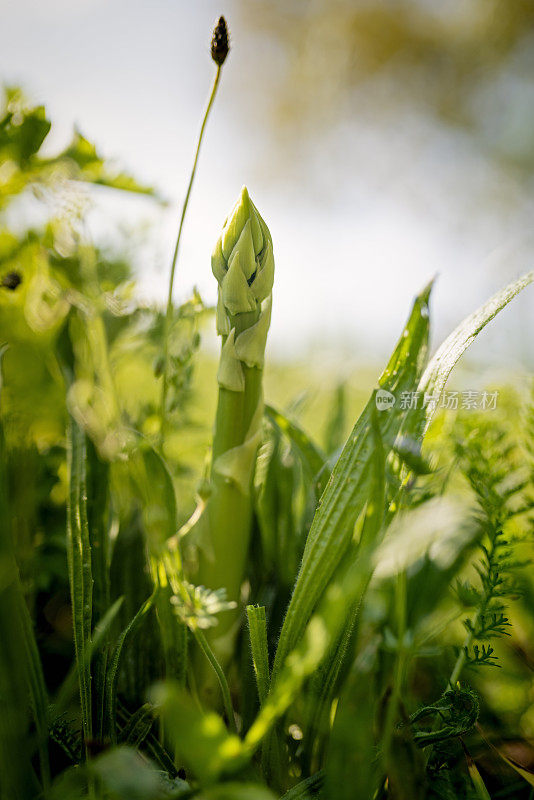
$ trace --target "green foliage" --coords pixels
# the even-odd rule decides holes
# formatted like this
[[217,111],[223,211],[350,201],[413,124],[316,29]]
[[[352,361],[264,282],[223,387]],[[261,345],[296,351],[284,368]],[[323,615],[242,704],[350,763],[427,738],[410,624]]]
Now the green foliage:
[[47,119],[44,106],[29,107],[19,89],[6,89],[0,120],[0,158],[7,180],[2,181],[0,192],[0,209],[28,188],[53,191],[63,179],[81,181],[144,194],[153,194],[153,190],[138,183],[130,176],[124,173],[114,173],[110,168],[108,162],[97,153],[95,146],[78,131],[74,133],[72,141],[63,151],[52,157],[44,157],[40,151],[51,129],[51,122]]
[[430,731],[418,730],[414,731],[414,741],[421,748],[452,738],[460,737],[467,732],[476,724],[479,714],[479,703],[477,695],[468,688],[454,688],[446,691],[436,704],[422,708],[410,716],[409,721],[412,726],[429,716],[433,717],[437,714],[439,718],[439,728]]
[[496,665],[496,655],[489,641],[509,634],[510,622],[505,613],[507,601],[521,592],[515,576],[520,568],[527,566],[531,562],[518,559],[517,549],[524,537],[516,521],[518,517],[531,510],[532,506],[525,494],[530,488],[529,475],[518,455],[516,446],[504,427],[480,423],[474,427],[472,422],[459,428],[456,449],[462,471],[469,482],[478,501],[483,538],[479,546],[481,558],[476,567],[478,582],[464,582],[459,585],[459,597],[475,608],[474,614],[463,622],[468,635],[462,651],[468,666]]
[[[137,307],[128,288],[129,265],[86,243],[75,220],[50,219],[42,230],[0,233],[2,335],[8,340],[0,435],[0,634],[9,645],[0,651],[0,793],[2,798],[185,798],[242,800],[464,798],[516,791],[506,772],[487,762],[481,728],[502,737],[512,720],[523,737],[531,730],[528,709],[503,709],[490,681],[509,674],[527,698],[530,677],[522,676],[532,630],[531,535],[534,463],[534,405],[528,405],[526,425],[513,425],[518,413],[450,416],[424,439],[434,411],[381,406],[385,392],[441,391],[454,364],[484,326],[533,279],[531,273],[500,292],[456,330],[427,365],[430,287],[419,295],[388,364],[339,454],[351,401],[342,386],[324,424],[324,451],[302,425],[297,404],[286,410],[263,404],[262,375],[273,271],[271,234],[244,191],[216,249],[212,264],[219,283],[218,325],[223,338],[213,450],[199,437],[198,409],[215,386],[199,379],[201,328],[209,313],[197,293],[165,317],[156,309]],[[136,181],[114,172],[81,134],[55,160],[39,156],[50,126],[43,109],[29,109],[11,92],[0,128],[0,149],[11,164],[12,183],[1,198],[4,206],[31,187],[55,191],[59,166],[73,179],[138,192]],[[167,380],[162,428],[161,390],[164,374]],[[466,667],[474,684],[472,689],[462,682]],[[495,663],[498,654],[500,670],[476,669]]]

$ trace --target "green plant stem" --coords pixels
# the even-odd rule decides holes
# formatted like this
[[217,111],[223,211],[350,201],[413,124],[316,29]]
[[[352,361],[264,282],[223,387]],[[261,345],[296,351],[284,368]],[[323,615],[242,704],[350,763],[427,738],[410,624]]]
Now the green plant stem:
[[224,707],[230,729],[233,733],[237,733],[235,718],[228,684],[224,673],[204,634],[198,629],[193,632],[199,646],[215,671],[221,690]]
[[[213,589],[226,587],[228,600],[238,602],[249,545],[252,515],[252,497],[250,492],[246,495],[233,483],[213,469],[211,474],[212,490],[208,503],[206,518],[210,528],[210,552],[207,556],[201,552],[199,562],[199,583]],[[216,463],[218,457],[244,443],[252,421],[262,400],[262,383],[263,371],[256,367],[244,366],[245,390],[239,393],[220,386],[213,442],[212,464]],[[222,639],[233,627],[239,611],[225,613],[210,638]],[[258,311],[238,315],[231,320],[237,334],[246,329],[258,319]],[[216,650],[221,658],[222,653]]]
[[466,637],[457,658],[449,679],[449,684],[454,687],[458,680],[465,664],[466,658],[466,648],[469,648],[473,640],[473,635],[470,631]]
[[174,286],[174,281],[181,237],[197,166],[198,160],[208,118],[213,105],[220,80],[221,66],[217,66],[216,72],[208,102],[204,113],[187,190],[182,209],[177,237],[172,258],[167,301],[163,340],[163,370],[160,412],[160,430],[159,437],[160,449],[163,445],[166,431],[167,418],[166,408],[169,380],[169,342],[173,311],[173,303],[172,299]]
[[[473,631],[471,629],[467,634],[457,658],[449,679],[448,683],[450,687],[454,687],[459,679],[467,658],[467,652],[473,641],[474,637]],[[486,599],[483,604],[478,610],[474,618],[473,627],[474,629],[478,621],[486,606]],[[436,716],[432,727],[432,731],[437,731],[439,724],[439,717]],[[426,754],[426,763],[428,763],[433,747],[429,747]]]
[[398,573],[395,596],[395,601],[397,612],[397,626],[396,630],[398,647],[397,655],[394,668],[393,687],[387,710],[383,751],[388,759],[389,751],[400,700],[405,679],[407,658],[406,643],[405,644],[407,625],[407,578],[406,571]]

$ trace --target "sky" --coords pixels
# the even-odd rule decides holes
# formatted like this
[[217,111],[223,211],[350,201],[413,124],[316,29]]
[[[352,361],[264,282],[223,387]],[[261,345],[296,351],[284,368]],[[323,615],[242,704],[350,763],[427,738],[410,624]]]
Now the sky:
[[[226,14],[232,34],[232,45],[206,135],[182,241],[175,293],[176,300],[185,299],[195,284],[210,303],[217,289],[210,268],[210,253],[225,218],[245,183],[273,235],[277,269],[270,346],[277,358],[327,357],[338,362],[340,371],[355,362],[386,358],[403,326],[413,297],[433,276],[437,277],[432,304],[435,344],[501,285],[532,266],[532,199],[527,196],[513,205],[514,213],[475,214],[483,196],[497,192],[517,196],[518,187],[484,159],[467,137],[446,130],[411,108],[401,115],[378,117],[367,93],[332,119],[319,137],[310,136],[298,147],[285,147],[283,123],[277,128],[268,117],[286,76],[284,55],[276,40],[265,38],[246,22],[236,0],[73,0],[0,0],[3,27],[0,80],[22,86],[32,102],[45,104],[53,126],[49,149],[65,146],[75,124],[104,153],[143,182],[156,187],[169,203],[164,207],[149,200],[98,190],[93,193],[89,227],[93,237],[139,244],[136,260],[140,296],[161,302],[165,296],[171,255],[202,112],[215,71],[209,55],[210,32],[220,12]],[[526,331],[533,331],[534,293],[531,288],[488,329],[473,355],[490,366],[526,368],[533,358]]]

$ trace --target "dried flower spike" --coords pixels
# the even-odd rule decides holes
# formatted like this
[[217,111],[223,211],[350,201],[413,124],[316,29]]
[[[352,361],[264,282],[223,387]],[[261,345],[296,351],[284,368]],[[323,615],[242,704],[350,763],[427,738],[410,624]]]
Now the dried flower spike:
[[229,35],[227,25],[224,17],[222,15],[218,21],[213,33],[211,44],[211,55],[214,62],[220,67],[222,66],[226,59],[230,50],[229,43]]
[[23,280],[19,272],[11,271],[4,276],[0,284],[2,287],[12,291],[16,290]]

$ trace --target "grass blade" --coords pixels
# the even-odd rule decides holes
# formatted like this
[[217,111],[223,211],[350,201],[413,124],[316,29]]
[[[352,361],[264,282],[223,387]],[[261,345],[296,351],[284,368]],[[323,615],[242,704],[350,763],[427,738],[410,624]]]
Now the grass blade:
[[[103,619],[110,604],[109,544],[107,522],[109,499],[109,464],[102,460],[92,442],[87,439],[87,474],[88,494],[87,503],[88,525],[91,548],[91,562],[93,583],[93,615],[95,624]],[[93,709],[94,717],[93,724],[95,737],[102,741],[104,737],[105,712],[104,708],[105,686],[109,652],[109,637],[104,646],[97,651],[94,659],[93,676]]]
[[[93,633],[91,643],[87,650],[86,656],[90,662],[94,656],[107,641],[109,631],[123,604],[125,598],[119,597],[108,610],[105,615],[95,627]],[[57,698],[54,704],[54,713],[56,717],[60,717],[66,709],[75,691],[78,678],[77,668],[77,664],[74,663],[65,678],[57,695]]]
[[[31,620],[22,589],[19,572],[14,554],[9,515],[9,504],[7,484],[7,457],[3,423],[0,418],[0,637],[3,643],[0,654],[0,795],[18,797],[23,795],[32,783],[31,753],[27,737],[27,694],[28,690],[36,729],[42,782],[44,789],[48,788],[50,781],[50,770],[48,748],[48,700],[41,662]],[[2,386],[1,360],[5,350],[4,346],[0,351],[0,391]]]
[[322,770],[300,782],[286,793],[280,800],[313,800],[313,798],[318,797],[324,784],[325,775],[323,770]]
[[[308,763],[312,766],[314,749],[326,725],[332,703],[350,666],[352,651],[352,642],[358,613],[366,588],[373,572],[370,566],[361,596],[355,596],[352,605],[347,604],[344,623],[339,634],[333,641],[311,684],[308,702],[308,722],[305,739]],[[386,501],[386,465],[385,454],[378,421],[378,413],[376,409],[373,416],[374,452],[371,466],[372,472],[372,481],[361,529],[358,546],[378,545],[384,521]],[[343,564],[336,574],[338,581],[349,567]]]
[[156,717],[154,708],[150,703],[146,703],[133,714],[132,714],[127,723],[120,733],[120,741],[128,746],[139,748],[149,734],[154,724]]
[[481,800],[491,800],[491,797],[488,791],[481,775],[474,760],[461,739],[460,740],[466,759],[468,771],[476,793],[476,796]]
[[70,416],[68,430],[68,446],[67,457],[69,480],[69,489],[67,507],[67,549],[72,611],[75,654],[78,673],[82,719],[82,728],[84,739],[91,739],[92,733],[91,676],[90,651],[91,647],[92,605],[92,590],[93,584],[91,562],[91,551],[87,515],[86,458],[85,435],[74,419]]
[[34,634],[32,621],[21,589],[17,571],[16,601],[18,606],[18,617],[22,631],[26,661],[27,678],[31,705],[37,736],[41,777],[44,789],[50,784],[50,769],[48,747],[48,696],[44,678],[40,656]]
[[142,499],[142,521],[148,549],[153,585],[159,588],[156,598],[157,617],[165,665],[165,676],[185,684],[188,658],[188,640],[186,627],[173,615],[171,601],[173,579],[182,577],[182,568],[177,529],[177,514],[175,489],[168,465],[165,460],[152,446],[146,438],[138,433],[139,449],[129,465],[138,496]]
[[269,674],[269,660],[267,638],[266,616],[265,607],[248,605],[246,609],[249,627],[249,631],[252,656],[258,691],[259,700],[261,705],[266,699],[268,694],[270,677]]
[[[143,746],[152,759],[158,764],[163,771],[167,772],[172,779],[178,777],[178,770],[174,763],[153,732],[149,731],[143,742]],[[131,715],[124,707],[119,700],[117,704],[117,717],[119,722],[121,742],[126,740],[125,732],[133,730],[131,722],[136,715]],[[149,707],[152,709],[152,718],[155,719],[157,712],[153,705]]]
[[142,621],[153,606],[157,595],[157,588],[153,593],[142,605],[134,617],[122,632],[117,642],[107,670],[106,679],[105,705],[106,723],[106,731],[110,733],[113,741],[116,741],[116,706],[117,684],[122,653],[126,642],[139,626]]
[[229,688],[227,680],[223,670],[204,633],[198,628],[192,632],[202,652],[206,657],[213,669],[217,678],[223,699],[223,704],[229,728],[233,733],[237,732],[234,712]]

